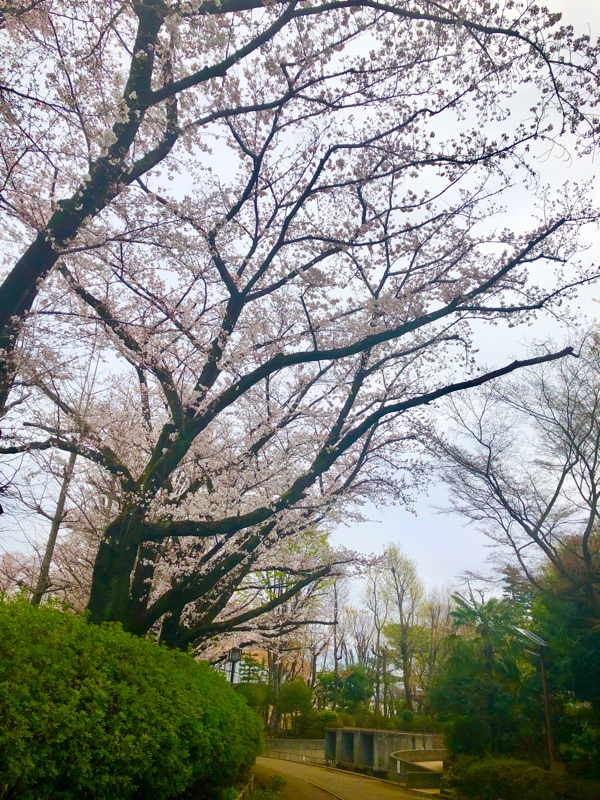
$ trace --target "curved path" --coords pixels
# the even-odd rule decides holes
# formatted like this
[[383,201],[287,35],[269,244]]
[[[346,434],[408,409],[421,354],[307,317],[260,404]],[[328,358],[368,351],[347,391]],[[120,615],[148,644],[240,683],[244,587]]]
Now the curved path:
[[274,775],[282,775],[286,780],[285,795],[288,800],[344,800],[412,800],[419,796],[426,797],[424,793],[407,790],[393,784],[349,772],[270,758],[258,757],[254,771],[258,777],[267,779]]

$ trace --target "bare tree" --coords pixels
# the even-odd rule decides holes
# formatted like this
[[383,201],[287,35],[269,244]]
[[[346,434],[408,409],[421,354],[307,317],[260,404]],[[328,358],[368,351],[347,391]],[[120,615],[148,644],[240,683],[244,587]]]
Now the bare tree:
[[413,665],[416,648],[416,644],[414,632],[418,623],[418,615],[424,599],[424,587],[418,575],[416,563],[401,552],[398,546],[389,543],[384,552],[383,559],[383,583],[389,607],[388,636],[393,631],[397,635],[393,636],[399,655],[399,665],[402,671],[402,679],[404,687],[404,698],[408,710],[413,710]]
[[351,653],[350,663],[355,663],[367,667],[371,662],[371,649],[373,646],[373,638],[375,630],[372,617],[368,610],[363,608],[357,609],[349,605],[346,609],[346,614],[350,640],[352,644],[350,649]]
[[32,605],[39,605],[50,584],[49,577],[51,564],[60,527],[65,517],[65,507],[68,489],[73,475],[77,454],[71,453],[67,464],[64,469],[61,482],[58,499],[54,513],[52,517],[50,531],[44,552],[37,581],[31,599]]
[[449,587],[432,587],[424,597],[418,613],[417,627],[413,632],[413,647],[414,655],[412,663],[412,670],[420,693],[413,699],[419,703],[427,695],[432,677],[443,653],[447,638],[451,631],[452,623],[451,613],[453,606],[452,595]]
[[371,651],[374,657],[375,677],[375,714],[381,713],[382,707],[382,686],[385,692],[384,638],[383,632],[389,616],[389,595],[385,592],[383,575],[380,565],[372,567],[367,573],[362,596],[362,600],[372,616],[374,633]]
[[570,584],[574,592],[584,597],[596,613],[600,612],[599,550],[598,546],[600,474],[600,364],[596,336],[586,339],[579,359],[529,370],[508,386],[490,385],[484,391],[452,404],[453,432],[437,439],[437,443],[446,461],[443,474],[450,489],[454,508],[479,526],[500,548],[509,548],[530,583],[541,590],[538,568],[547,560],[558,574]]

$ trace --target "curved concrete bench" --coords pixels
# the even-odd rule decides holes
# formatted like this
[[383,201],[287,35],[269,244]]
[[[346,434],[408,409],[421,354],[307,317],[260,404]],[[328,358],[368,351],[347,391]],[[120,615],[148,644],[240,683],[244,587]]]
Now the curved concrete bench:
[[396,776],[404,780],[407,788],[431,788],[436,789],[440,787],[443,771],[430,766],[430,762],[443,762],[448,755],[446,750],[437,749],[403,750],[392,753],[390,757],[396,761]]

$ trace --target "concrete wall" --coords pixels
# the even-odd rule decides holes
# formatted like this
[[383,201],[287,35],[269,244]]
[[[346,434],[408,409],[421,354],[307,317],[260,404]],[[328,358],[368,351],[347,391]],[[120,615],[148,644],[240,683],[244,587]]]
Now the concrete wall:
[[336,758],[337,735],[337,731],[333,729],[326,730],[325,745],[325,758],[332,761]]
[[280,752],[293,754],[297,755],[324,756],[325,746],[325,739],[281,739],[266,739],[265,744],[265,748],[266,752]]
[[411,789],[440,789],[442,777],[442,773],[430,772],[415,772],[407,773],[406,788]]
[[424,751],[414,748],[408,750],[396,751],[391,756],[399,761],[417,764],[421,761],[444,761],[448,756],[448,751],[444,749],[428,749]]
[[390,758],[392,753],[400,750],[431,749],[433,742],[431,735],[408,732],[367,729],[343,728],[345,729],[326,729],[325,758],[356,766],[369,767],[375,771],[386,772],[390,769]]
[[[428,762],[443,762],[448,754],[446,750],[440,749],[423,750],[419,749],[411,749],[392,753],[390,761],[396,763],[396,778],[405,783],[406,787],[423,789],[428,788],[439,789],[443,774],[441,770],[433,769],[426,764],[418,763],[424,760]],[[391,770],[387,777],[393,776]]]

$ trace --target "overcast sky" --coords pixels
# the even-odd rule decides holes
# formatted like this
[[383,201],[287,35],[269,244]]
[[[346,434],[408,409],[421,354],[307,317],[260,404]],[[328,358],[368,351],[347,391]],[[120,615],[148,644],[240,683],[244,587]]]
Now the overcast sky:
[[[380,509],[370,506],[362,510],[371,522],[337,527],[333,539],[352,549],[367,553],[380,552],[387,542],[393,541],[401,546],[405,553],[417,562],[420,576],[428,585],[449,583],[456,585],[460,574],[465,571],[491,571],[485,563],[490,554],[489,542],[484,535],[457,515],[436,511],[434,507],[447,505],[444,489],[432,477],[415,503],[416,516],[400,507]],[[527,342],[552,337],[560,341],[566,335],[552,321],[544,320],[535,327],[526,331],[504,332],[500,336],[498,327],[483,332],[477,343],[484,359],[491,368],[505,364],[514,357],[522,356]],[[548,0],[544,5],[563,14],[563,24],[571,24],[577,33],[588,33],[594,38],[600,34],[600,3],[596,0]],[[573,316],[580,313],[591,323],[597,319],[600,308],[595,300],[600,297],[600,284],[582,292],[578,303],[573,305]],[[566,168],[571,174],[585,169],[585,177],[591,178],[590,165],[567,164],[557,157],[554,163],[544,164],[544,173],[551,169],[561,183],[566,177]],[[592,243],[597,261],[600,257],[600,235]],[[596,170],[600,159],[600,153],[595,160]],[[596,189],[600,199],[600,189],[596,180]]]

